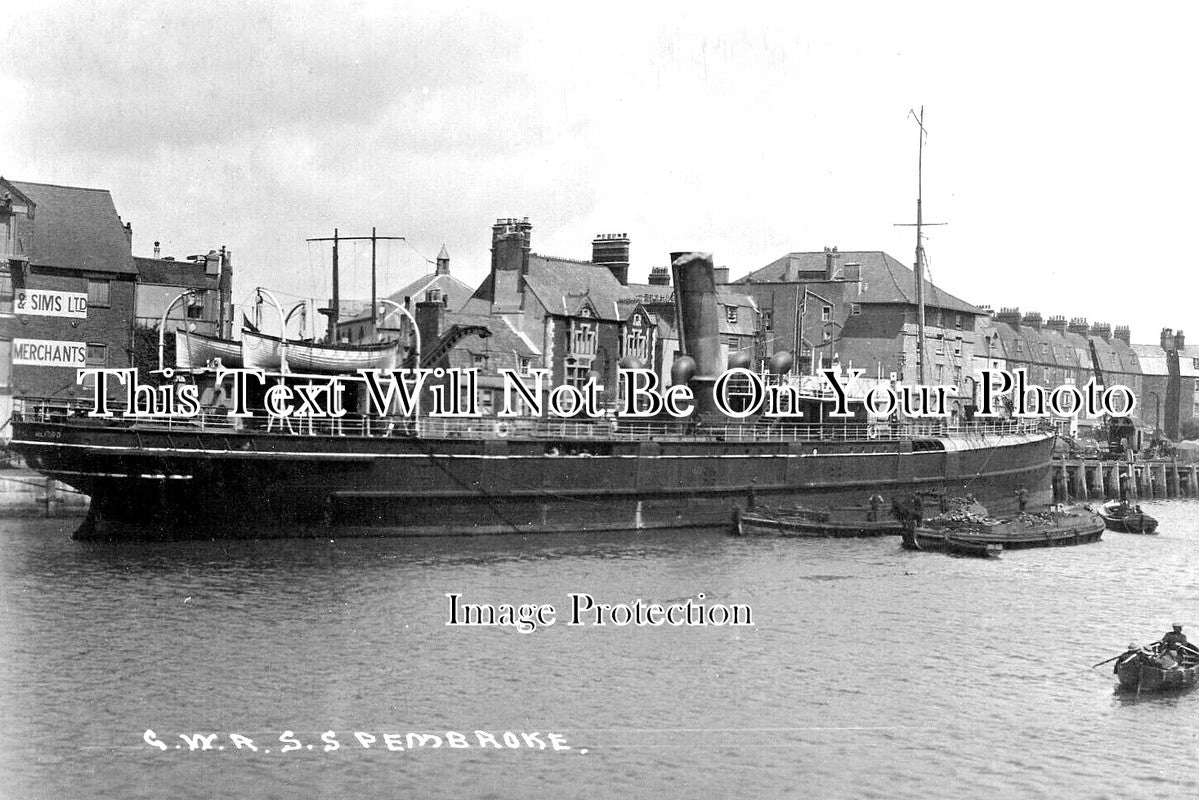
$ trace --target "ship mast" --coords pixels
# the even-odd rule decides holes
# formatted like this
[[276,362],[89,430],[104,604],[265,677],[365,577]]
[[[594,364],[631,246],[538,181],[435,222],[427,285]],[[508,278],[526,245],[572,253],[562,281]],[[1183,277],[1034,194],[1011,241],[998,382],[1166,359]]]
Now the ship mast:
[[922,157],[925,132],[923,125],[924,109],[922,105],[917,119],[918,125],[918,193],[916,205],[915,289],[917,308],[917,370],[918,384],[925,385],[925,335],[926,314],[924,292],[924,265],[922,235]]
[[[926,308],[924,292],[925,274],[925,258],[922,228],[931,225],[943,225],[947,223],[924,223],[922,212],[922,168],[923,146],[926,133],[923,123],[924,109],[922,105],[919,114],[913,110],[909,113],[915,118],[918,124],[918,189],[916,205],[916,241],[914,274],[917,311],[917,338],[916,359],[918,384],[925,384],[926,326]],[[897,223],[898,226],[912,226],[914,223]]]
[[339,321],[340,309],[339,284],[339,243],[345,241],[367,240],[371,241],[371,298],[370,303],[372,324],[377,330],[378,320],[377,275],[376,266],[377,242],[383,240],[406,241],[404,236],[378,236],[376,228],[372,227],[371,236],[341,237],[335,227],[333,237],[309,238],[308,242],[332,241],[332,295],[331,308],[326,310],[322,309],[322,313],[327,313],[329,318],[327,338],[330,343],[337,343],[336,329]]

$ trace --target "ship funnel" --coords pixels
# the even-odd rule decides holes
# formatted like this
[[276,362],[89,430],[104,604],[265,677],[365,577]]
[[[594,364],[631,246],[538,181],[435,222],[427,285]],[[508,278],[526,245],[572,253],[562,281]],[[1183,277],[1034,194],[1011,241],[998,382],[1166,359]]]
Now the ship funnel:
[[678,312],[678,325],[683,353],[695,361],[694,374],[689,381],[696,398],[696,408],[703,413],[712,408],[712,386],[725,369],[720,346],[718,306],[712,258],[711,254],[696,252],[677,252],[671,254],[671,258]]

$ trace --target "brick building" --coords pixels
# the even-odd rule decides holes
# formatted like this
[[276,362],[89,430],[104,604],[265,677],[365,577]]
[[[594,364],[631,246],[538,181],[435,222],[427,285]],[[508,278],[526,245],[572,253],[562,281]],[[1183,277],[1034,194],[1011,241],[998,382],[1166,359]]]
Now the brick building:
[[132,227],[122,222],[107,190],[13,181],[0,178],[0,221],[5,226],[6,251],[0,259],[0,297],[12,296],[11,316],[6,316],[0,336],[0,382],[16,397],[81,397],[88,391],[76,385],[76,369],[85,366],[121,367],[130,365],[137,270],[131,252]]
[[[760,311],[763,359],[778,351],[798,352],[797,370],[806,373],[838,362],[842,367],[864,369],[867,377],[914,383],[917,378],[918,311],[913,271],[882,251],[842,251],[827,247],[823,252],[792,252],[738,280],[735,287],[753,298]],[[958,386],[961,395],[970,396],[975,342],[975,320],[986,312],[924,281],[926,383]]]
[[[156,329],[161,325],[163,316],[171,305],[167,319],[169,333],[182,328],[205,335],[232,338],[232,254],[224,248],[181,260],[159,257],[159,246],[156,241],[154,258],[134,256],[134,263],[138,273],[135,297],[135,326]],[[191,291],[192,295],[175,302],[182,292]]]
[[623,235],[597,238],[600,263],[537,255],[531,251],[532,226],[527,219],[502,218],[493,226],[491,271],[462,311],[490,318],[493,324],[504,324],[525,338],[538,355],[537,367],[549,370],[549,386],[582,385],[595,376],[603,404],[616,401],[618,361],[627,354],[647,355],[656,351],[657,324],[627,285],[628,241]]

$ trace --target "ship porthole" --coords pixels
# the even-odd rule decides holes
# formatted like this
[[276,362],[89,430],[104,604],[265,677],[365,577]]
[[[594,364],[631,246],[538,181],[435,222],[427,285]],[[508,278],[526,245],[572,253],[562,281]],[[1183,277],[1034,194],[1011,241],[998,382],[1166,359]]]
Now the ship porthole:
[[511,431],[511,426],[509,422],[505,421],[498,421],[493,428],[496,435],[502,438],[508,436]]

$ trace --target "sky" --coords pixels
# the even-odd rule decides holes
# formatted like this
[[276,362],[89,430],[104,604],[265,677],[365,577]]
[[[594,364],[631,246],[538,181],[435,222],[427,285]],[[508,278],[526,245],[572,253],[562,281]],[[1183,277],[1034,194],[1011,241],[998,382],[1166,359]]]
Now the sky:
[[[631,280],[642,280],[674,250],[707,250],[737,278],[794,250],[883,250],[912,265],[915,211],[918,131],[912,111],[925,108],[924,207],[928,227],[925,245],[933,282],[969,302],[1133,326],[1133,341],[1155,342],[1162,326],[1199,332],[1194,275],[1199,263],[1191,234],[1199,213],[1199,104],[1195,4],[1159,4],[1132,14],[1126,4],[822,4],[817,8],[728,4],[403,4],[331,1],[315,3],[139,3],[48,0],[5,15],[0,26],[0,174],[12,179],[109,189],[134,234],[134,255],[189,255],[225,245],[234,253],[236,301],[262,284],[287,297],[328,297],[329,246],[305,242],[310,237],[378,233],[407,239],[379,247],[380,289],[391,291],[424,273],[444,243],[455,275],[473,287],[488,271],[491,226],[497,217],[530,217],[535,252],[585,260],[597,233],[627,233],[631,240]],[[350,244],[342,252],[342,297],[369,296],[369,244]]]

